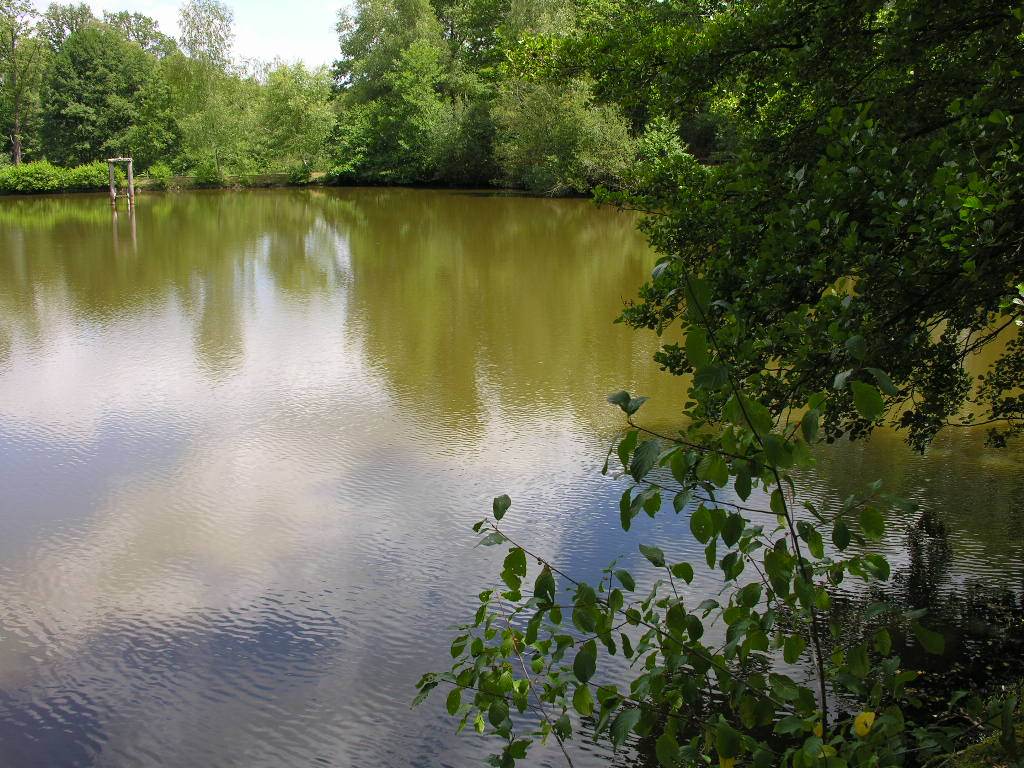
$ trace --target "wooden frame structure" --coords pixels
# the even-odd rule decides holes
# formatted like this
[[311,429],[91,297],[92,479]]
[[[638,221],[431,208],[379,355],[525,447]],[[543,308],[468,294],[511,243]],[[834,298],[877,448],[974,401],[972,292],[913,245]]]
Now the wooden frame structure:
[[129,208],[134,208],[135,202],[135,191],[133,165],[133,159],[130,157],[124,158],[123,157],[107,159],[108,165],[110,190],[111,206],[116,208],[118,192],[116,182],[115,165],[124,163],[127,167],[127,180],[128,186],[127,195]]

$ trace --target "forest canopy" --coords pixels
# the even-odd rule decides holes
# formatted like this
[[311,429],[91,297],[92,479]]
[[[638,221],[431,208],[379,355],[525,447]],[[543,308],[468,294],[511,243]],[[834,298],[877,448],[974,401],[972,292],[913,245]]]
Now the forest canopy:
[[139,13],[107,12],[99,19],[86,4],[52,4],[40,14],[28,0],[0,0],[0,111],[6,159],[15,164],[41,160],[73,167],[119,154],[132,155],[141,171],[153,166],[214,181],[230,175],[288,171],[301,180],[316,172],[342,182],[512,186],[552,194],[588,192],[600,183],[620,187],[634,161],[642,126],[630,122],[616,103],[596,101],[594,78],[583,70],[564,78],[535,64],[585,28],[595,11],[572,0],[534,1],[361,0],[338,14],[339,57],[332,67],[310,68],[301,63],[239,61],[233,52],[233,13],[220,0],[187,0],[180,9],[178,39],[163,32],[154,20]]

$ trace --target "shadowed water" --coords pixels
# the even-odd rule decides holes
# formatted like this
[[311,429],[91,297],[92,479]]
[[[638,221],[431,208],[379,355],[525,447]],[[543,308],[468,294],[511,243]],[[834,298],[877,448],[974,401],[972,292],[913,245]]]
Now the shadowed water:
[[[493,745],[473,736],[455,736],[441,697],[409,710],[418,675],[450,664],[447,626],[472,615],[476,593],[495,578],[502,552],[474,549],[469,527],[502,491],[515,499],[507,525],[569,571],[589,578],[621,552],[632,562],[638,541],[658,543],[675,557],[702,558],[682,515],[639,520],[628,536],[619,531],[617,505],[622,483],[598,472],[619,421],[603,397],[619,387],[651,396],[647,418],[669,425],[685,389],[649,362],[658,340],[611,323],[623,301],[633,295],[654,261],[628,216],[583,202],[412,190],[315,190],[143,196],[135,217],[113,217],[102,197],[0,200],[0,766],[460,766],[479,763]],[[980,434],[964,432],[944,437],[925,457],[914,456],[891,434],[823,451],[811,491],[818,500],[842,498],[861,479],[882,478],[946,522],[954,558],[942,577],[947,587],[978,579],[1020,587],[1024,475],[1019,454],[984,450]],[[896,524],[888,544],[898,565],[907,560]],[[594,764],[601,750],[583,739],[578,765]],[[557,749],[535,754],[536,765],[559,765]],[[697,579],[691,592],[715,590],[713,581]]]

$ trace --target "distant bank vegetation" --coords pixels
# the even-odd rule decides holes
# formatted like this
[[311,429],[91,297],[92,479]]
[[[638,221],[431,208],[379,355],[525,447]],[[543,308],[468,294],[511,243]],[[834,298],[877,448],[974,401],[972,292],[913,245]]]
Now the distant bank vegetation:
[[[178,39],[163,33],[154,20],[138,13],[106,12],[98,19],[86,4],[52,4],[42,14],[27,0],[0,0],[0,122],[3,126],[5,163],[33,165],[22,172],[3,171],[1,191],[33,192],[84,188],[55,167],[78,168],[113,155],[133,155],[137,171],[163,185],[174,176],[192,177],[207,185],[223,184],[231,177],[282,172],[295,182],[320,174],[341,182],[393,184],[504,185],[549,194],[584,193],[599,185],[623,185],[645,140],[646,117],[597,100],[594,84],[586,75],[553,71],[553,51],[590,29],[611,23],[613,8],[576,0],[360,0],[338,17],[339,57],[331,68],[310,69],[301,63],[238,61],[232,56],[233,16],[220,0],[185,0],[180,10]],[[88,186],[103,187],[97,169]]]

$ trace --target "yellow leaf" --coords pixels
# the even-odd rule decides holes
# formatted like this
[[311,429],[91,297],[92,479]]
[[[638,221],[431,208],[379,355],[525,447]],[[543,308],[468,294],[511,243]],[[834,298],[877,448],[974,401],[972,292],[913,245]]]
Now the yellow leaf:
[[854,723],[854,730],[857,736],[862,738],[866,736],[872,728],[877,715],[873,712],[862,712],[856,716]]

